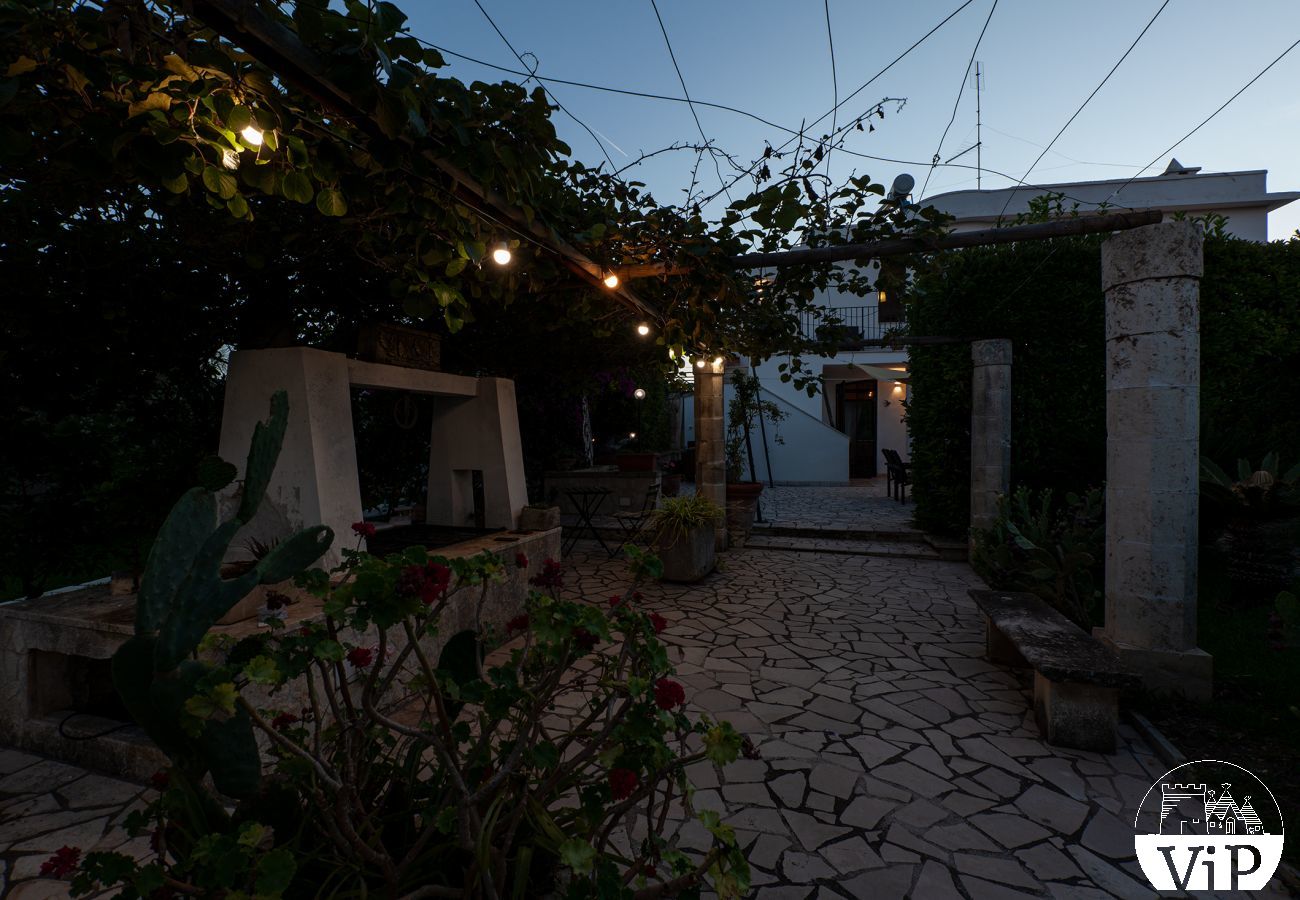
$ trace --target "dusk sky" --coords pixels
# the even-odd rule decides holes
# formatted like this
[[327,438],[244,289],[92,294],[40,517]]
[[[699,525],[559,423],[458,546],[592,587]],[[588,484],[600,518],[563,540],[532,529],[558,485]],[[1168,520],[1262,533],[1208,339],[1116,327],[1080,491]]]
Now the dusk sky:
[[[1259,0],[1228,6],[1212,0],[1172,0],[1123,64],[1026,179],[1036,183],[1131,177],[1161,154],[1145,175],[1159,174],[1169,159],[1166,150],[1300,37],[1300,5],[1291,0]],[[1019,178],[1161,7],[1160,1],[1070,3],[999,0],[976,56],[985,72],[982,100],[984,188],[1012,185],[992,169]],[[825,7],[821,2],[657,0],[691,98],[735,106],[792,129],[831,110],[834,96]],[[994,0],[976,0],[840,110],[839,122],[854,118],[885,97],[907,98],[901,113],[889,112],[873,134],[852,132],[849,149],[913,162],[905,165],[836,155],[830,164],[837,181],[853,169],[887,185],[901,171],[915,175],[918,195],[959,92],[961,106],[939,154],[947,160],[975,142],[975,93],[962,76]],[[681,97],[683,92],[649,0],[607,2],[479,0],[519,53],[537,55],[540,75]],[[1219,115],[1171,153],[1186,165],[1217,171],[1268,169],[1270,191],[1300,189],[1300,48],[1295,49]],[[872,3],[829,0],[840,98],[854,90],[962,4],[962,0]],[[550,85],[556,98],[604,139],[604,149],[620,167],[647,151],[701,139],[687,104],[614,95],[572,86]],[[521,66],[473,0],[406,0],[412,33],[443,47],[517,70]],[[762,152],[765,140],[780,145],[789,135],[729,111],[698,107],[703,133],[746,165]],[[677,202],[689,182],[693,153],[660,156],[630,171],[663,202]],[[579,159],[594,165],[605,158],[594,140],[564,112],[556,112],[557,128]],[[974,169],[937,167],[926,194],[976,187]],[[1270,215],[1270,238],[1285,238],[1300,226],[1300,201]],[[451,57],[449,72],[465,80],[518,78]],[[699,176],[711,191],[719,186],[711,164]],[[974,150],[955,162],[974,166]]]

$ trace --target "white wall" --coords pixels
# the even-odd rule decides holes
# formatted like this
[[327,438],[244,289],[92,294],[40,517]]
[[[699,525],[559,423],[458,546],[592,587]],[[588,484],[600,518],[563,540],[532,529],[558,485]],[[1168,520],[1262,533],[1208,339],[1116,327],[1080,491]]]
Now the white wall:
[[[767,446],[765,454],[761,431],[752,435],[756,471],[749,479],[767,482],[769,455],[772,479],[777,483],[845,484],[848,480],[848,437],[805,411],[787,402],[783,397],[765,389],[761,393],[762,400],[772,402],[787,415],[778,425],[767,421]],[[725,399],[730,402],[732,391],[728,388]]]

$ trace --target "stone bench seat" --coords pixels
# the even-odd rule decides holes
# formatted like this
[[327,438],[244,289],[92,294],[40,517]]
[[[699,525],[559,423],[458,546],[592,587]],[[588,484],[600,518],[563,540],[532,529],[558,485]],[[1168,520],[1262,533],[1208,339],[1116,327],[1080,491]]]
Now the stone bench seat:
[[1116,654],[1032,593],[974,590],[968,591],[986,620],[986,653],[991,662],[1034,669],[1034,710],[1040,728],[1049,743],[1077,749],[1111,752],[1115,751],[1119,692],[1139,686],[1140,677],[1124,668]]

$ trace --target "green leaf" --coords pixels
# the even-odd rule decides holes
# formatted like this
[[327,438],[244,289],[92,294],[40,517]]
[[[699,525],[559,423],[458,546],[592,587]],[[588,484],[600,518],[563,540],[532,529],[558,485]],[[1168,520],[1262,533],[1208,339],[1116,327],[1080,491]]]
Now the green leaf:
[[313,654],[318,658],[326,661],[341,662],[345,656],[345,652],[343,646],[336,641],[327,639],[320,642],[313,647]]
[[249,108],[237,105],[232,108],[226,119],[226,125],[229,130],[233,132],[239,132],[243,130],[253,123],[254,119],[253,113]]
[[284,198],[304,204],[311,202],[315,193],[309,178],[301,172],[291,172],[283,177],[280,188]]
[[248,217],[249,213],[249,207],[244,197],[237,194],[227,201],[227,208],[234,218],[241,219]]
[[292,852],[285,848],[278,848],[263,855],[257,862],[256,895],[260,898],[276,898],[288,889],[296,872],[296,863]]
[[280,680],[280,674],[274,660],[264,655],[259,655],[251,660],[243,669],[243,673],[251,683],[271,686],[277,684]]
[[331,188],[324,188],[316,195],[316,206],[321,213],[327,216],[341,217],[346,214],[348,208],[346,200],[341,191]]
[[216,194],[223,200],[228,200],[235,195],[238,189],[238,185],[234,176],[213,166],[204,167],[202,177],[203,183],[208,190]]
[[561,861],[576,872],[584,874],[591,870],[595,857],[595,849],[588,843],[580,839],[574,838],[564,842],[557,848]]
[[236,466],[215,455],[211,455],[204,458],[199,464],[198,473],[200,484],[205,490],[215,493],[223,489],[234,481],[238,473]]
[[467,267],[469,260],[466,258],[458,257],[451,260],[447,265],[445,269],[445,274],[450,277],[458,275]]
[[161,180],[162,186],[168,191],[175,194],[184,193],[188,188],[189,183],[186,175],[183,172],[173,177],[163,177]]

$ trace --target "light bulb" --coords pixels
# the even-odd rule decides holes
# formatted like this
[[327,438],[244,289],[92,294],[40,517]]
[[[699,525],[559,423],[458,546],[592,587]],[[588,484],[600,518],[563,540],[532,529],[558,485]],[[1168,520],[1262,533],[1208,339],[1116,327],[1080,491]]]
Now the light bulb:
[[241,131],[241,135],[248,144],[253,147],[260,147],[263,142],[263,132],[254,125],[250,124]]
[[512,258],[512,254],[508,246],[503,242],[496,247],[492,252],[493,261],[498,265],[503,266],[509,264]]
[[646,395],[646,391],[641,388],[635,388],[633,395],[637,400],[641,400],[645,399]]
[[721,366],[724,361],[722,357],[718,355],[713,361],[713,366]]
[[629,434],[629,438],[631,439],[635,439],[637,435],[636,436],[636,432],[630,432]]
[[699,359],[696,363],[696,367],[700,369],[704,368],[706,363],[703,359]]
[[641,336],[646,336],[650,333],[650,329],[649,325],[645,323],[642,323],[637,326],[637,333]]
[[616,273],[610,272],[603,279],[605,286],[611,289],[617,288],[620,282],[620,281]]

